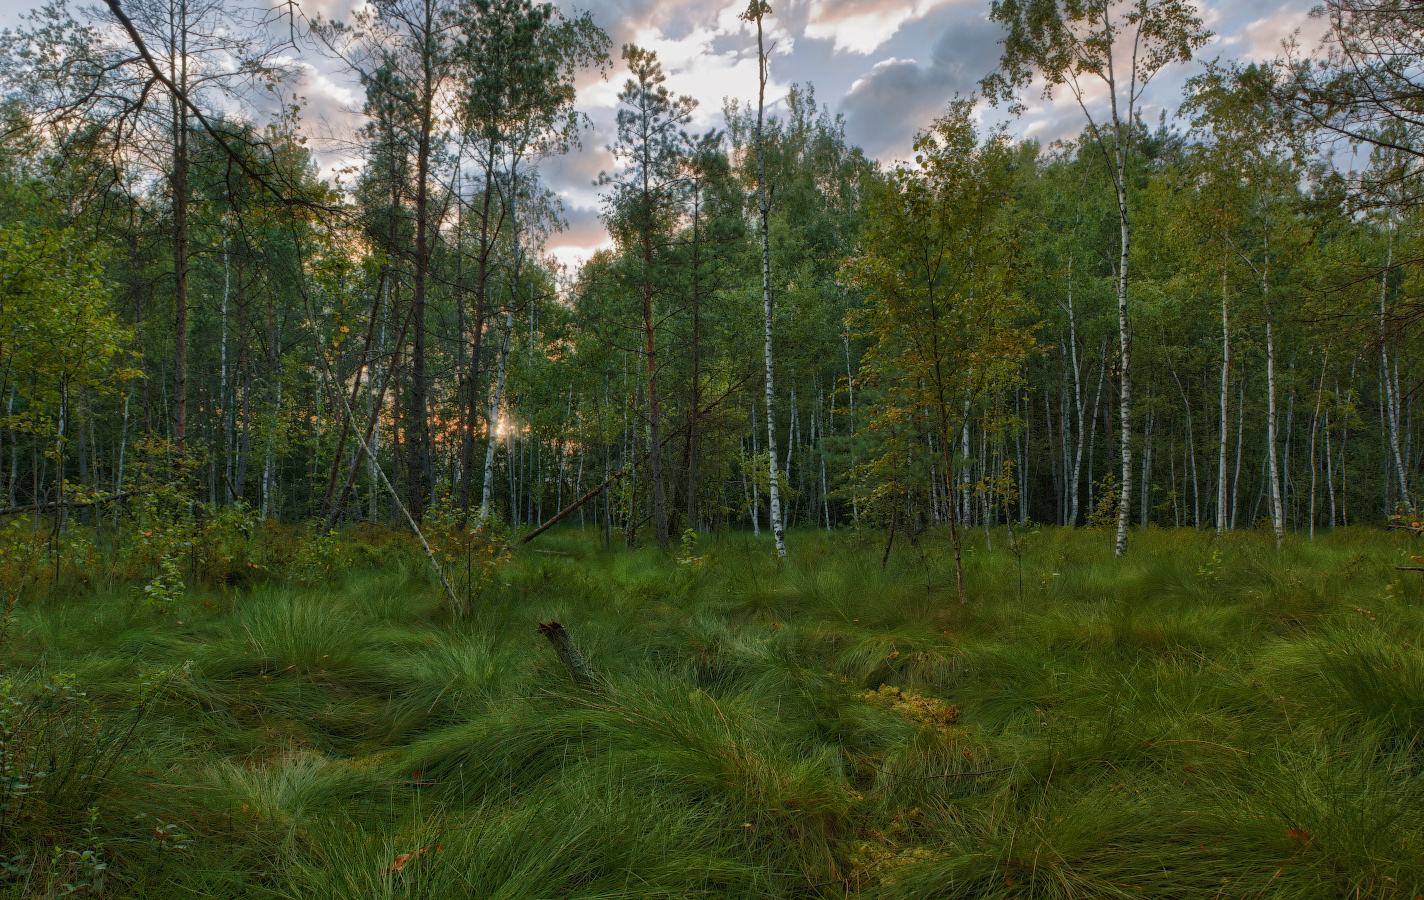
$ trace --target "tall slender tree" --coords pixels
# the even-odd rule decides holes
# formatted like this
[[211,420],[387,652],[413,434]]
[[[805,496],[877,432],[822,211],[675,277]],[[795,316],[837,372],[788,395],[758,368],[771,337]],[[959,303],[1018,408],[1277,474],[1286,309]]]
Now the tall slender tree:
[[[458,11],[461,95],[458,117],[462,140],[476,166],[477,195],[468,202],[478,222],[475,256],[475,306],[461,420],[461,468],[459,504],[468,511],[474,466],[475,427],[483,362],[483,332],[488,310],[494,248],[517,209],[504,190],[517,191],[520,170],[526,164],[576,148],[586,119],[575,110],[576,78],[587,69],[604,70],[608,61],[608,38],[587,13],[567,18],[550,3],[535,4],[529,0],[467,0]],[[493,437],[493,422],[486,421],[486,434]]]
[[766,180],[764,143],[765,91],[769,76],[768,53],[765,45],[763,19],[771,10],[765,0],[751,0],[747,10],[740,15],[743,20],[755,23],[757,35],[758,73],[758,99],[755,138],[757,177],[757,209],[759,217],[764,323],[764,348],[766,423],[767,429],[769,517],[778,557],[783,559],[786,553],[779,478],[777,468],[773,326],[774,312],[771,276],[769,232],[770,201]]
[[[1132,134],[1144,90],[1155,75],[1172,63],[1187,61],[1210,37],[1190,0],[992,0],[991,18],[1007,27],[1000,70],[984,80],[983,87],[991,100],[1011,99],[1037,75],[1044,81],[1043,95],[1050,98],[1055,87],[1066,88],[1084,113],[1094,142],[1107,163],[1116,196],[1120,235],[1116,276],[1118,306],[1121,452],[1121,480],[1115,553],[1120,557],[1126,552],[1132,476],[1129,287],[1131,228],[1129,210],[1129,174]],[[1095,81],[1108,92],[1108,120],[1102,124],[1091,106],[1089,88]]]
[[662,460],[663,423],[659,389],[661,373],[657,339],[659,324],[669,312],[658,308],[658,302],[669,286],[664,265],[676,225],[682,214],[686,171],[684,162],[692,149],[692,140],[685,130],[697,103],[689,97],[673,95],[664,84],[666,77],[655,53],[626,43],[622,54],[631,74],[619,96],[618,140],[611,150],[624,167],[617,175],[602,179],[609,188],[606,218],[618,243],[637,252],[637,268],[631,279],[640,298],[648,425],[648,461],[653,494],[651,515],[657,541],[664,546],[669,542],[667,499]]

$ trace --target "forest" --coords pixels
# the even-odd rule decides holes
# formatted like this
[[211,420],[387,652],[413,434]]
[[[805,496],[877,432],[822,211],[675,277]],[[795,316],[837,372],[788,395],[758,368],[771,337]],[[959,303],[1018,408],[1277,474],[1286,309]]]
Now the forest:
[[[531,0],[368,0],[338,20],[292,4],[240,0],[51,0],[0,38],[0,897],[1175,897],[1414,897],[1424,892],[1423,421],[1414,423],[1424,302],[1424,10],[1403,0],[1324,0],[1318,47],[1283,32],[1270,59],[1228,59],[1192,0],[981,0],[1001,39],[998,66],[922,123],[902,159],[872,157],[847,138],[847,122],[775,51],[776,8],[734,0],[758,92],[726,98],[711,130],[653,48],[614,41],[597,13]],[[603,138],[610,162],[595,180],[607,242],[576,264],[552,252],[569,214],[548,173]],[[312,58],[353,84],[358,127],[338,141],[309,107]],[[1020,117],[1050,100],[1075,112],[1072,138],[1023,138]],[[599,137],[584,106],[591,84],[617,89],[616,129]],[[1147,90],[1176,77],[1186,86],[1165,108]]]

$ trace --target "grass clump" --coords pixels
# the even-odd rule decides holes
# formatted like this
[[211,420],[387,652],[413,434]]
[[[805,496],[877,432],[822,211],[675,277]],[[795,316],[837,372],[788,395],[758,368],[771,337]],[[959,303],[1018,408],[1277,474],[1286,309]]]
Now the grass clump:
[[[141,585],[106,579],[82,590],[35,592],[15,608],[0,648],[0,897],[554,898],[1202,898],[1418,898],[1424,885],[1424,587],[1392,569],[1407,537],[1349,529],[1276,548],[1260,535],[1147,530],[1124,562],[1098,532],[1040,530],[1021,559],[965,534],[971,603],[957,603],[947,537],[932,530],[888,556],[874,535],[793,533],[784,565],[748,535],[703,540],[695,563],[650,549],[612,552],[574,530],[552,533],[547,552],[492,557],[462,619],[451,617],[407,539],[368,530],[332,536],[256,529],[194,555],[196,577],[162,605],[144,601]],[[590,688],[576,683],[534,627],[561,621],[599,674]]]

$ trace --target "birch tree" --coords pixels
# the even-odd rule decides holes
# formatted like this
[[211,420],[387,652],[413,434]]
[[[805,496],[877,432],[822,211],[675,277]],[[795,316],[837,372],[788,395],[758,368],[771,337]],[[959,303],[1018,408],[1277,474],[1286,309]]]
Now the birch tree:
[[767,52],[764,39],[763,18],[771,12],[766,0],[752,0],[741,18],[756,25],[758,57],[758,100],[755,139],[757,162],[757,208],[759,217],[764,325],[765,394],[768,460],[769,516],[778,558],[784,558],[786,553],[777,464],[773,336],[773,308],[768,230],[770,206],[765,174],[764,143],[765,91],[769,74]]
[[[1006,27],[1000,70],[982,82],[987,96],[994,100],[1011,100],[1037,76],[1043,81],[1045,98],[1051,98],[1056,87],[1066,89],[1087,119],[1088,128],[1112,175],[1120,229],[1116,282],[1118,307],[1121,451],[1121,481],[1115,554],[1125,555],[1129,522],[1132,473],[1129,290],[1129,268],[1132,231],[1129,210],[1129,172],[1132,132],[1145,88],[1158,73],[1173,63],[1186,62],[1210,37],[1190,0],[993,0],[990,17]],[[1093,108],[1089,93],[1096,83],[1109,94],[1106,122]],[[1016,100],[1013,109],[1023,109]]]

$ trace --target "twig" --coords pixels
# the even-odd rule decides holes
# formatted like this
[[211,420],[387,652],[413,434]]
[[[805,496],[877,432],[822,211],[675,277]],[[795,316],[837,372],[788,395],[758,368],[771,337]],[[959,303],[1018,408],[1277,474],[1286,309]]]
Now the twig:
[[[993,769],[968,772],[950,773],[922,776],[888,776],[899,780],[925,780],[944,779],[995,774],[1011,770],[1012,766]],[[886,775],[884,770],[877,770]]]

